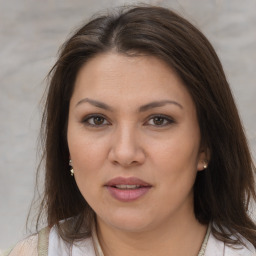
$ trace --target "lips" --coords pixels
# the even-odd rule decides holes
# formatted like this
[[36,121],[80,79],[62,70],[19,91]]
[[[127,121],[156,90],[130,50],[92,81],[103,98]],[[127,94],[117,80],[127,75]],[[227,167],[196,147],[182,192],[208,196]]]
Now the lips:
[[108,181],[105,185],[105,186],[112,197],[113,197],[117,200],[124,202],[127,202],[137,200],[148,192],[152,186],[152,185],[138,178],[134,177],[125,178],[123,177],[118,177]]
[[139,185],[115,185],[114,187],[118,188],[119,189],[124,189],[122,190],[127,189],[136,189],[142,187]]

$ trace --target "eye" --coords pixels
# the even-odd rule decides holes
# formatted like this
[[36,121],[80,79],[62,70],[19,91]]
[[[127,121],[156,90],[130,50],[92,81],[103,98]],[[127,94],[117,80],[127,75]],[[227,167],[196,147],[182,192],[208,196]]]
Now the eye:
[[155,115],[153,116],[149,119],[147,123],[148,125],[157,126],[166,126],[170,124],[174,123],[173,119],[164,115]]
[[106,118],[100,115],[91,115],[84,118],[86,119],[83,119],[83,123],[89,126],[94,126],[94,127],[107,125],[111,124],[106,120]]

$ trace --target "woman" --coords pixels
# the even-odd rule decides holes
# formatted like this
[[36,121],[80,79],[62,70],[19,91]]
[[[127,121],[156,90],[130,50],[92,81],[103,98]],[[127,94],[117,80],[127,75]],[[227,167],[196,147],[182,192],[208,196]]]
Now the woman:
[[256,226],[248,214],[249,201],[256,198],[253,174],[255,170],[235,104],[218,57],[209,42],[193,25],[170,10],[158,7],[147,6],[143,7],[122,8],[119,12],[95,18],[78,30],[62,47],[59,58],[50,73],[50,82],[42,125],[46,174],[45,179],[45,190],[38,222],[46,211],[47,227],[16,246],[9,255],[123,255],[206,255],[256,255]]

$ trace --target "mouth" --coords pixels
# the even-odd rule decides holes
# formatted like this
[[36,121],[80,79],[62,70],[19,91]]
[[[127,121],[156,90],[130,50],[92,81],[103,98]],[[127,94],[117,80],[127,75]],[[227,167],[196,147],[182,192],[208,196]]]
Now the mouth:
[[117,177],[108,181],[105,185],[106,186],[108,186],[117,187],[121,189],[125,189],[129,188],[131,189],[141,187],[145,187],[152,186],[152,185],[144,181],[143,180],[136,177]]
[[133,201],[138,199],[145,195],[152,187],[152,185],[142,180],[135,177],[126,178],[122,177],[118,177],[111,180],[105,184],[105,186],[112,197],[118,201],[127,202]]
[[142,187],[144,186],[136,185],[114,185],[116,186],[112,186],[112,187],[123,190],[130,190],[137,189]]

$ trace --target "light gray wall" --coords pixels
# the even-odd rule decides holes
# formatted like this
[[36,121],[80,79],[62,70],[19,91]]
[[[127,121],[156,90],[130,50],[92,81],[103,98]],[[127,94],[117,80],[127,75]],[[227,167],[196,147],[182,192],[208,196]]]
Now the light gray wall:
[[[39,102],[45,87],[44,78],[54,62],[58,48],[72,30],[96,11],[126,3],[132,1],[92,0],[14,0],[8,1],[0,0],[0,167],[0,250],[11,245],[24,236],[26,217],[33,194],[36,167],[38,162],[36,151],[36,143],[39,130],[40,110]],[[250,0],[176,0],[162,1],[145,1],[143,2],[158,4],[176,9],[201,29],[213,44],[223,64],[237,103],[254,156],[256,156],[256,49],[256,0]]]

